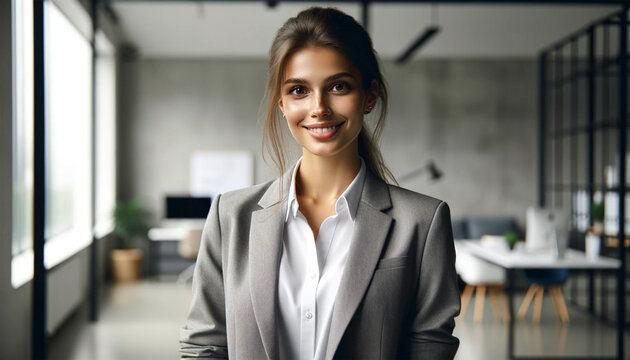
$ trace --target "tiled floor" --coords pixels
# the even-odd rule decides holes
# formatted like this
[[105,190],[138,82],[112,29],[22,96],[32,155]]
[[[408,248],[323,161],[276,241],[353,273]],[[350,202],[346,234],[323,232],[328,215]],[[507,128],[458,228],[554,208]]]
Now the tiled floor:
[[[190,299],[190,285],[180,285],[168,280],[150,280],[131,285],[115,285],[105,294],[99,321],[93,324],[87,322],[86,310],[82,309],[68,321],[48,344],[49,360],[146,360],[178,359],[178,332],[186,316]],[[603,324],[584,314],[579,309],[569,308],[572,323],[564,326],[555,318],[551,298],[545,298],[541,325],[536,326],[527,321],[516,322],[516,351],[518,356],[540,356],[551,357],[560,355],[579,356],[613,356],[616,350],[616,335],[614,327]],[[463,319],[458,319],[455,331],[461,342],[456,360],[507,359],[507,327],[500,321],[494,320],[487,300],[483,323],[477,324],[472,323],[472,307]],[[626,344],[630,345],[630,337],[626,333]]]

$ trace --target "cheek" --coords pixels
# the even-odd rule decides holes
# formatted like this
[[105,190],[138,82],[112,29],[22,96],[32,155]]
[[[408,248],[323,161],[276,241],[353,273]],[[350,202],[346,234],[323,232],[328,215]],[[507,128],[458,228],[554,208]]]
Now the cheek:
[[293,118],[290,116],[288,114],[286,119],[287,125],[291,133],[295,136],[295,129],[299,127],[298,121],[297,121]]
[[343,113],[347,116],[354,117],[361,116],[362,118],[363,112],[363,102],[361,96],[357,95],[358,96],[349,96],[340,98],[336,105],[337,111]]
[[294,112],[286,112],[286,118],[287,124],[291,130],[292,132],[294,128],[295,128],[299,127],[301,122],[304,118],[304,116],[297,114]]
[[301,102],[290,101],[285,103],[284,114],[290,126],[295,125],[304,118],[308,111],[307,107]]
[[301,123],[304,118],[301,111],[294,109],[290,109],[285,106],[285,112],[286,122],[289,130],[294,138],[298,135],[297,131],[299,128]]

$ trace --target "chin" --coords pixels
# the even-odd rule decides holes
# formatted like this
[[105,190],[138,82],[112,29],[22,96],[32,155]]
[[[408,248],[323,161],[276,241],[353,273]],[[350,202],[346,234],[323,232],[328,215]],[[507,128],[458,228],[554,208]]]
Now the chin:
[[307,149],[306,149],[307,152],[315,156],[324,157],[331,157],[336,155],[340,153],[340,151],[317,150]]
[[330,157],[335,156],[341,154],[346,150],[348,146],[339,146],[339,144],[334,144],[331,143],[327,144],[318,144],[314,146],[307,146],[303,147],[306,151],[313,155],[323,157]]

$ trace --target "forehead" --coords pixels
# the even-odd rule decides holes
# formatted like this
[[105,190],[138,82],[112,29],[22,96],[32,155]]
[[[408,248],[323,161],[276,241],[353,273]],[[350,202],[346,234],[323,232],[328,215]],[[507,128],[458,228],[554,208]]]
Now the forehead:
[[360,72],[343,53],[330,47],[323,47],[307,47],[299,49],[288,57],[284,69],[283,80],[291,78],[309,79],[316,80],[320,78],[325,78],[343,72],[351,73],[359,82],[361,79]]

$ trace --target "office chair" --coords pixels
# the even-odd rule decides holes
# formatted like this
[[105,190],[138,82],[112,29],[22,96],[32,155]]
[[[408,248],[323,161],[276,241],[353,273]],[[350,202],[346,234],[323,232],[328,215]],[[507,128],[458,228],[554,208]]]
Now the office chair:
[[[506,273],[505,269],[480,259],[464,251],[457,251],[456,260],[456,270],[459,275],[466,285],[463,291],[461,301],[462,305],[460,316],[464,317],[474,293],[476,292],[473,322],[478,323],[483,320],[485,297],[487,291],[495,319],[501,319],[505,322],[510,322],[510,317],[504,289],[506,282]],[[487,235],[501,235],[508,231],[516,231],[516,226],[513,218],[504,216],[487,216],[485,217],[468,217],[453,221],[453,228],[454,238],[462,240],[469,239],[480,239]],[[506,242],[499,245],[507,246]]]
[[540,323],[544,291],[546,286],[551,294],[556,314],[562,323],[569,323],[569,316],[562,291],[562,285],[566,280],[568,276],[568,269],[536,269],[534,270],[523,270],[518,272],[523,281],[530,285],[523,301],[517,313],[517,318],[523,319],[526,315],[533,300],[535,299],[534,309],[532,315],[532,323]]
[[[476,292],[473,320],[476,324],[483,320],[485,298],[486,290],[489,296],[493,313],[495,319],[501,319],[505,322],[509,322],[510,318],[504,288],[506,277],[506,273],[504,269],[496,265],[491,264],[463,251],[458,251],[456,258],[456,268],[457,272],[466,284],[461,300],[462,306],[460,316],[464,317],[474,292]],[[497,301],[497,296],[500,302],[500,307]]]

